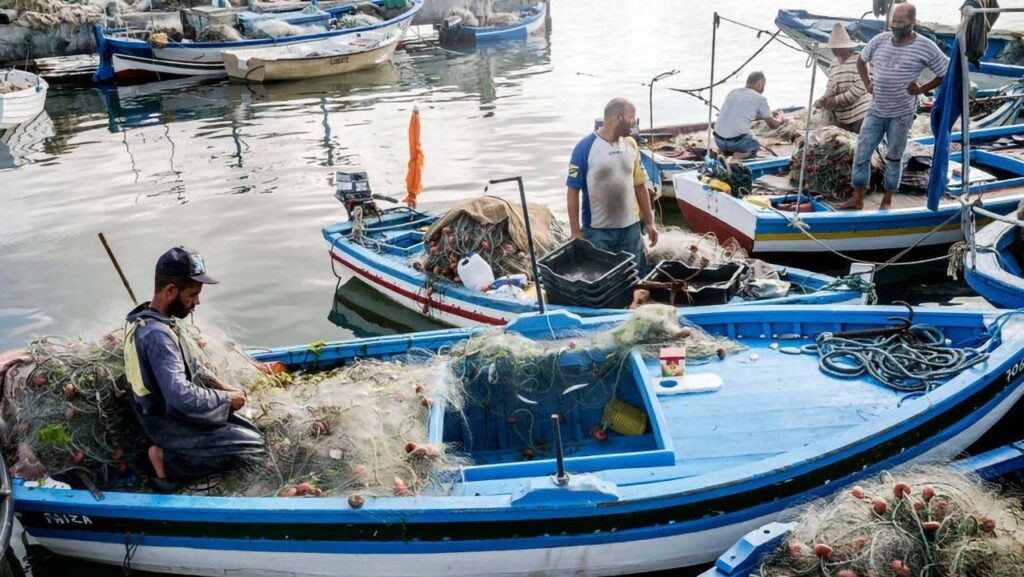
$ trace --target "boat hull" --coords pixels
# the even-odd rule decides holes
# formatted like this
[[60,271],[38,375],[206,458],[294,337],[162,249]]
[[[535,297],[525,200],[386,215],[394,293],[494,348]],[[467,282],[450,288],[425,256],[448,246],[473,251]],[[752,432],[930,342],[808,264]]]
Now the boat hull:
[[[454,575],[614,575],[689,566],[711,561],[740,536],[858,478],[910,463],[951,458],[971,445],[1015,404],[1024,392],[1024,348],[1017,330],[1008,332],[985,365],[969,370],[921,398],[906,400],[864,435],[856,425],[784,457],[757,463],[757,467],[721,471],[706,479],[648,480],[618,500],[594,502],[585,495],[563,504],[509,505],[509,495],[396,498],[375,499],[360,510],[352,510],[342,498],[306,499],[243,499],[108,493],[101,502],[85,491],[15,488],[15,499],[22,524],[43,546],[64,555],[147,570],[196,575],[347,575],[371,577]],[[800,306],[781,311],[763,306],[742,312],[742,325],[764,326],[767,333],[798,326],[811,333],[833,323],[841,328],[883,321],[896,310],[889,308],[867,312],[862,307],[838,308],[825,319],[819,310]],[[436,348],[466,331],[440,331],[417,337],[405,335],[351,343],[356,357],[423,345],[414,339],[431,339]],[[694,312],[689,318],[711,332],[738,330],[736,310],[724,308]],[[964,311],[918,311],[918,321],[955,327],[983,317]],[[308,347],[296,347],[293,352],[269,352],[264,360],[308,357]],[[431,506],[445,499],[447,507]],[[644,474],[657,475],[657,466]]]
[[965,256],[965,277],[968,284],[980,295],[997,307],[1016,309],[1024,307],[1024,280],[1019,259],[1009,252],[1013,249],[1014,237],[1019,228],[1011,224],[1002,222],[994,222],[978,232],[975,241],[978,248],[973,267],[970,254]]
[[444,45],[481,45],[500,42],[522,40],[532,35],[542,33],[546,28],[548,4],[544,1],[537,5],[537,12],[515,24],[507,26],[477,27],[461,26],[457,33],[452,34],[442,30],[441,37]]
[[375,68],[387,62],[392,56],[398,44],[397,40],[392,40],[383,45],[373,49],[358,53],[306,58],[286,58],[278,59],[250,58],[244,64],[238,54],[231,51],[223,51],[225,68],[228,76],[235,79],[253,82],[264,82],[294,80],[331,76]]
[[[355,276],[398,305],[438,321],[457,327],[488,325],[500,326],[508,323],[522,314],[536,310],[536,298],[527,296],[521,299],[500,298],[452,283],[433,282],[430,294],[425,287],[430,284],[426,275],[413,269],[403,260],[397,261],[383,257],[374,251],[351,241],[343,234],[346,225],[336,225],[324,230],[324,236],[330,247],[330,254],[336,276],[340,267]],[[844,290],[817,290],[835,280],[831,277],[797,269],[786,269],[787,279],[804,287],[808,293],[758,301],[747,301],[740,306],[759,304],[832,304],[857,302],[862,296],[859,292]],[[564,308],[580,315],[590,316],[619,312],[614,310],[600,310],[549,305],[549,308]]]
[[416,13],[423,6],[423,0],[413,0],[411,8],[400,16],[376,25],[304,35],[226,42],[171,43],[161,48],[154,47],[145,41],[124,37],[124,29],[105,29],[99,26],[93,28],[101,63],[93,77],[94,82],[131,81],[155,78],[186,76],[226,76],[222,51],[227,50],[282,46],[346,37],[353,37],[371,31],[376,34],[396,34],[401,38]]
[[30,120],[43,111],[48,89],[46,81],[28,72],[17,70],[0,71],[0,81],[22,81],[31,83],[33,87],[0,95],[0,127],[12,126]]

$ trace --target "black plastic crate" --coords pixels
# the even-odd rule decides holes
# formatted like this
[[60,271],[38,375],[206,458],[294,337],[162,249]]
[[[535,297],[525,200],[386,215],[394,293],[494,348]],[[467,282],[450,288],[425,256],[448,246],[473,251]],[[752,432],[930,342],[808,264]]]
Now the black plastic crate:
[[605,290],[609,283],[627,277],[629,268],[636,269],[635,258],[630,254],[625,252],[613,253],[599,249],[588,241],[581,239],[573,239],[553,251],[538,261],[542,280],[547,285],[552,285],[570,290]]
[[[632,302],[633,290],[639,279],[634,275],[621,280],[610,287],[606,287],[597,294],[583,293],[572,291],[564,291],[557,287],[549,285],[544,286],[547,301],[553,304],[557,304],[590,308],[619,308]],[[625,298],[625,304],[618,304]]]
[[641,281],[640,287],[649,290],[651,300],[663,303],[671,303],[671,290],[664,288],[644,287],[648,283],[669,283],[673,280],[686,282],[676,293],[675,306],[696,306],[722,304],[728,303],[738,291],[741,279],[746,269],[743,263],[728,263],[702,269],[692,267],[678,261],[662,261]]
[[545,290],[556,292],[574,298],[588,299],[592,300],[604,297],[610,293],[618,290],[625,286],[630,288],[638,282],[639,277],[635,263],[620,273],[609,277],[601,282],[582,286],[562,281],[554,275],[546,275],[542,272],[542,278]]

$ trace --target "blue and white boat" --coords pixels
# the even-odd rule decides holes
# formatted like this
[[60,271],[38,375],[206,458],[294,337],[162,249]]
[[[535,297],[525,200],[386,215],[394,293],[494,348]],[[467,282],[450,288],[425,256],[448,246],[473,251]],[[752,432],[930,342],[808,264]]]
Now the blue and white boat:
[[[816,355],[785,354],[777,340],[800,347],[814,334],[893,325],[894,307],[717,307],[692,312],[685,319],[710,333],[739,340],[748,350],[707,364],[687,366],[686,378],[720,381],[718,391],[684,395],[660,384],[658,360],[630,352],[623,370],[591,378],[644,414],[644,432],[628,437],[612,434],[602,442],[588,436],[586,427],[602,418],[600,405],[530,406],[538,414],[564,413],[561,426],[568,483],[555,480],[556,461],[550,448],[525,461],[523,439],[499,431],[506,421],[473,414],[488,410],[467,405],[465,420],[432,404],[430,439],[456,444],[472,433],[467,465],[451,480],[414,497],[367,497],[363,506],[354,510],[343,497],[293,499],[190,496],[106,492],[100,500],[88,491],[14,485],[15,509],[26,532],[49,550],[67,556],[137,569],[195,575],[350,575],[354,576],[609,575],[651,571],[710,562],[743,534],[855,479],[904,464],[952,457],[973,443],[1024,395],[1024,335],[1018,321],[975,310],[918,310],[913,321],[932,325],[950,343],[974,342],[987,358],[921,394],[908,396],[863,377],[837,379],[820,372]],[[313,358],[307,346],[260,352],[255,359],[284,362],[292,371],[315,361],[321,368],[362,359],[402,359],[412,351],[439,351],[484,329],[452,329],[328,344]],[[578,336],[624,320],[626,315],[587,319],[556,310],[545,316],[527,314],[505,328],[534,340]],[[586,362],[579,350],[559,353],[559,362]]]
[[[659,148],[656,143],[659,138],[672,137],[685,134],[704,134],[707,128],[707,122],[661,127],[641,132],[642,136],[649,135],[645,140],[646,146],[641,146],[641,161],[651,182],[663,197],[674,198],[675,194],[672,179],[678,174],[699,168],[704,160],[699,158],[678,158]],[[972,118],[972,126],[975,130],[1012,125],[1018,122],[1024,109],[1024,81],[1014,81],[996,89],[979,92],[979,97],[992,98],[997,105],[983,114]],[[776,147],[774,151],[778,157],[785,157],[791,154],[792,146]],[[743,160],[745,165],[765,158]],[[783,109],[787,112],[801,109],[798,107]]]
[[[416,13],[422,8],[423,0],[408,0],[406,9],[399,14],[377,24],[276,38],[249,38],[231,42],[165,41],[156,42],[149,31],[124,28],[105,28],[99,25],[94,28],[100,63],[93,77],[94,82],[101,83],[117,80],[133,80],[180,76],[226,76],[222,54],[222,50],[290,45],[351,35],[356,36],[372,31],[376,34],[394,35],[401,39]],[[289,17],[289,13],[275,14],[275,19],[304,23],[310,18],[324,21],[353,13],[359,8],[354,4],[346,4],[333,9],[316,13],[298,12]],[[258,15],[241,13],[237,17],[245,29],[251,30],[253,26],[243,25]],[[373,4],[383,9],[389,0],[373,0]]]
[[[758,574],[758,569],[763,559],[772,554],[783,542],[795,527],[794,523],[773,522],[758,528],[746,534],[716,560],[714,566],[702,573],[698,577],[750,577]],[[1018,441],[969,458],[957,461],[951,465],[963,473],[974,475],[987,480],[1002,478],[1018,478],[1024,470],[1024,442]]]
[[[842,211],[823,201],[803,197],[803,212],[798,214],[778,208],[796,200],[796,193],[738,198],[714,190],[702,183],[696,173],[682,173],[673,178],[677,202],[689,226],[697,233],[715,232],[719,238],[733,237],[751,254],[767,260],[828,253],[832,251],[865,255],[889,253],[909,248],[940,249],[964,238],[960,218],[967,204],[980,200],[987,210],[1001,214],[1013,213],[1024,196],[1024,161],[1016,155],[1024,148],[1024,124],[971,131],[971,181],[969,198],[960,198],[959,164],[962,153],[951,154],[950,173],[946,193],[937,211],[928,210],[925,195],[894,194],[891,210],[877,210],[880,194],[867,195],[864,210]],[[791,182],[776,176],[788,170],[789,159],[772,159],[747,164],[756,176],[788,190]],[[913,139],[924,145],[934,144],[934,137]],[[960,133],[954,133],[951,140],[959,143]],[[989,219],[979,218],[978,223],[986,224]]]
[[997,307],[1016,309],[1024,307],[1024,238],[1021,226],[1001,221],[994,221],[977,232],[973,242],[977,248],[973,257],[969,254],[965,255],[964,272],[967,283],[980,295]]
[[[392,301],[408,309],[453,326],[504,325],[521,314],[538,310],[535,293],[490,291],[484,292],[415,269],[413,263],[423,258],[425,251],[423,230],[442,216],[438,213],[429,213],[400,209],[386,212],[379,218],[363,221],[359,241],[352,238],[353,222],[347,221],[323,228],[323,237],[328,244],[334,270],[342,268],[368,284]],[[782,279],[793,284],[790,293],[781,297],[758,300],[737,298],[738,304],[828,304],[857,302],[863,294],[849,288],[830,276],[789,267],[776,267]],[[549,308],[561,308],[586,317],[619,312],[615,310],[600,310],[549,304]]]
[[475,26],[468,25],[461,16],[455,15],[450,16],[441,22],[438,32],[439,41],[442,46],[456,46],[479,45],[489,43],[518,40],[523,40],[534,34],[542,33],[545,29],[545,24],[548,17],[548,3],[543,0],[534,5],[523,8],[518,14],[518,21],[506,24],[496,25],[483,24]]
[[[783,9],[778,12],[775,24],[786,34],[806,50],[812,50],[818,45],[817,54],[819,64],[827,70],[833,56],[827,48],[828,37],[835,23],[842,23],[853,40],[865,43],[885,29],[885,21],[880,19],[838,17],[813,14],[803,10],[791,10]],[[1017,32],[996,29],[989,32],[987,50],[980,63],[980,68],[971,65],[971,79],[981,89],[997,88],[1011,81],[1024,78],[1024,46]],[[956,34],[956,27],[919,22],[915,31],[933,40],[945,53],[949,53]]]

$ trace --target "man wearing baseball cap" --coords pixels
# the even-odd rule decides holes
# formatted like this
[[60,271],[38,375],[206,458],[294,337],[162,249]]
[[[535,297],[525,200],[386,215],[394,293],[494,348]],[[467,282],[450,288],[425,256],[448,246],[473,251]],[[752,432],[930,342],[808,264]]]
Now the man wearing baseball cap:
[[124,355],[127,379],[130,385],[129,403],[143,431],[151,443],[147,453],[153,474],[150,479],[151,488],[164,493],[176,490],[180,481],[204,477],[262,461],[265,449],[261,434],[255,426],[235,413],[247,402],[244,392],[219,380],[198,364],[178,326],[178,321],[188,316],[200,302],[202,286],[219,282],[207,274],[204,259],[196,252],[179,246],[166,251],[156,263],[154,296],[151,301],[141,304],[128,314],[125,332]]

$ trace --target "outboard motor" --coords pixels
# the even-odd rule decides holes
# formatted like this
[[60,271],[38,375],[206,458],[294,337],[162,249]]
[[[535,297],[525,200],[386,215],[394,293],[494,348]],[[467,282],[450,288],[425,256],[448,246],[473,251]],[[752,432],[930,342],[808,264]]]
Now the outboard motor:
[[335,174],[335,183],[336,187],[335,196],[343,204],[350,220],[356,208],[361,209],[361,214],[364,218],[379,216],[380,211],[374,200],[369,184],[367,172],[356,168],[344,170],[338,170]]
[[455,46],[459,44],[463,26],[464,25],[462,17],[457,15],[452,15],[447,17],[442,21],[438,32],[439,42],[442,46]]

